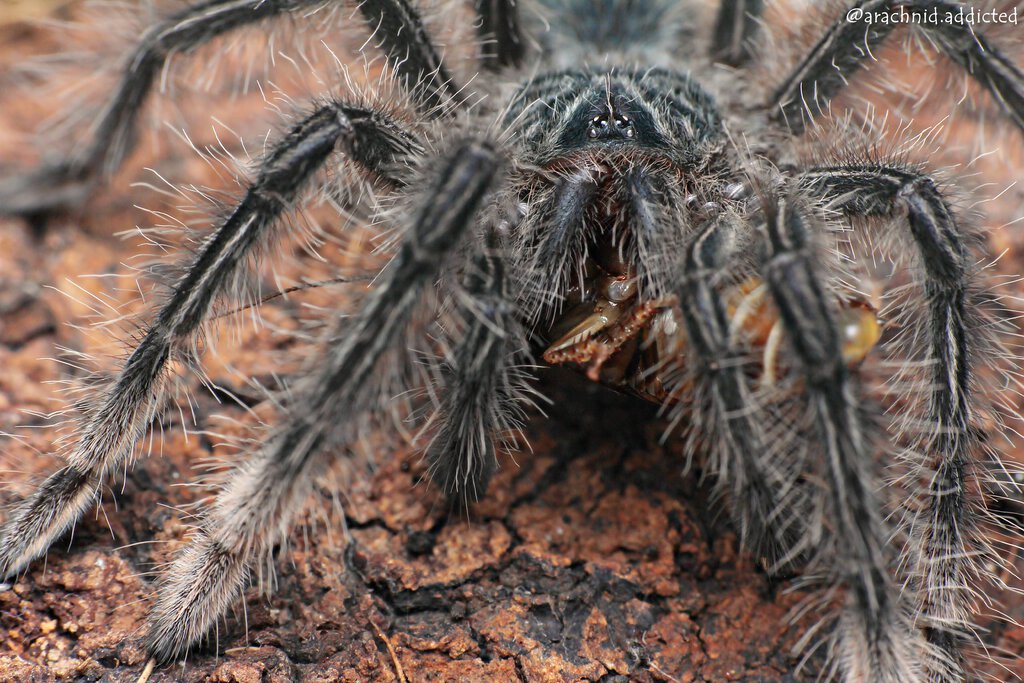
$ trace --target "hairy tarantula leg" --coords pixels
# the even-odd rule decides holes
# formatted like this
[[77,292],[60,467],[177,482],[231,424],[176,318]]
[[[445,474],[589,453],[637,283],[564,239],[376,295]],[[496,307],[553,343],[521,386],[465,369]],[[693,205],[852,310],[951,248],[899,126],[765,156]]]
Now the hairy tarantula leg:
[[480,20],[478,32],[483,41],[481,45],[483,65],[490,70],[496,71],[506,67],[521,66],[525,52],[525,46],[518,13],[517,0],[475,0],[475,7]]
[[[209,0],[172,15],[147,31],[126,62],[120,85],[96,124],[92,140],[83,151],[62,162],[47,166],[27,176],[0,181],[0,215],[36,215],[71,207],[84,201],[94,185],[117,170],[135,144],[137,118],[155,80],[172,54],[193,49],[232,30],[290,12],[322,6],[325,0]],[[417,14],[404,0],[367,0],[359,5],[371,28],[380,28],[387,37],[382,44],[385,53],[412,90],[413,95],[426,111],[434,110],[448,98],[459,101],[458,93],[442,66]]]
[[527,314],[535,319],[543,313],[552,311],[560,305],[559,293],[565,291],[570,275],[569,268],[574,261],[573,256],[585,249],[586,223],[586,212],[597,194],[599,183],[593,170],[583,168],[558,181],[553,194],[543,208],[545,229],[542,237],[534,245],[528,262],[529,266],[525,285],[528,289],[526,295],[530,303],[525,307]]
[[343,140],[355,161],[386,175],[385,162],[417,149],[410,137],[378,114],[334,103],[323,106],[295,126],[271,151],[261,165],[258,176],[232,214],[207,241],[128,360],[117,381],[101,400],[98,409],[83,426],[81,437],[68,458],[68,464],[49,477],[34,494],[12,511],[0,535],[0,577],[17,572],[46,550],[54,540],[69,528],[93,501],[100,480],[129,457],[156,409],[166,365],[174,350],[185,348],[193,341],[213,302],[224,290],[248,254],[273,236],[272,227],[280,215],[290,206]]
[[426,451],[430,476],[450,498],[461,498],[463,503],[480,500],[497,465],[495,440],[508,438],[523,418],[521,404],[525,396],[526,372],[515,365],[516,361],[528,357],[528,345],[518,324],[508,291],[504,261],[491,234],[488,244],[467,273],[464,284],[465,300],[462,305],[468,319],[451,358],[445,363],[439,417],[440,425]]
[[850,20],[850,10],[836,21],[791,75],[777,90],[770,105],[795,133],[802,132],[808,120],[813,120],[826,109],[828,101],[844,87],[852,74],[859,69],[899,23],[895,21],[882,21],[876,15],[901,10],[910,11],[919,10],[923,21],[919,25],[944,53],[987,89],[1018,127],[1024,128],[1024,75],[1005,54],[981,34],[977,33],[968,25],[955,22],[934,24],[925,23],[933,10],[937,10],[939,16],[960,10],[961,4],[939,0],[868,0],[854,6],[862,11],[859,20]]
[[[687,343],[694,356],[695,393],[706,397],[697,408],[693,419],[711,433],[708,443],[712,444],[711,461],[719,482],[731,482],[729,497],[742,541],[754,551],[767,553],[771,568],[797,553],[799,506],[789,501],[782,505],[776,492],[789,488],[790,483],[773,471],[766,455],[772,450],[761,437],[763,430],[755,421],[763,416],[755,406],[747,372],[742,361],[743,351],[734,347],[730,340],[730,323],[727,312],[715,283],[728,261],[732,250],[735,225],[724,220],[714,222],[699,235],[687,249],[684,264],[684,278],[678,290],[679,303],[687,332]],[[786,509],[792,510],[788,517],[780,518]]]
[[801,175],[800,183],[819,195],[834,199],[834,207],[850,215],[900,217],[905,208],[909,231],[919,250],[930,317],[930,354],[934,362],[930,406],[934,428],[919,447],[929,460],[934,471],[929,488],[930,509],[919,534],[924,540],[916,553],[922,617],[930,641],[947,655],[937,666],[951,668],[935,681],[962,681],[962,659],[959,648],[964,635],[970,632],[974,580],[982,573],[973,503],[968,488],[976,464],[973,452],[978,445],[971,427],[972,358],[977,354],[969,325],[969,252],[952,212],[930,177],[896,167],[874,166],[813,169]]
[[839,331],[830,297],[823,289],[810,244],[812,229],[801,207],[791,198],[779,197],[765,200],[766,229],[770,254],[761,269],[802,374],[808,403],[825,463],[826,494],[839,540],[833,570],[849,588],[847,606],[840,623],[834,660],[847,683],[905,683],[921,680],[917,656],[924,643],[911,642],[916,631],[905,618],[888,572],[885,529],[874,492],[869,445],[858,414],[847,367],[842,357]]
[[750,43],[758,28],[758,21],[763,11],[763,0],[722,0],[717,14],[712,41],[712,55],[717,61],[735,66],[741,64],[749,59],[751,52]]
[[[645,169],[633,169],[624,174],[623,183],[625,194],[623,203],[628,210],[631,222],[629,229],[635,253],[630,256],[634,270],[639,278],[638,287],[644,298],[655,299],[669,294],[678,272],[678,254],[681,250],[680,235],[691,230],[686,215],[678,212],[678,207],[685,204],[685,197],[669,190],[661,178]],[[665,215],[672,217],[665,221]]]
[[10,215],[38,214],[70,207],[83,202],[93,186],[118,168],[135,144],[137,117],[154,81],[172,53],[193,49],[229,31],[303,7],[311,7],[321,4],[323,0],[209,0],[176,13],[146,31],[126,62],[118,89],[96,123],[92,140],[85,149],[68,159],[21,178],[14,178],[0,182],[0,213]]
[[361,0],[359,8],[375,37],[379,37],[378,47],[382,49],[419,104],[429,113],[438,109],[448,101],[461,104],[464,99],[452,77],[442,63],[435,46],[429,36],[416,9],[405,0]]
[[324,351],[323,373],[298,386],[288,410],[289,422],[250,463],[243,465],[223,491],[183,552],[174,560],[159,585],[157,600],[150,618],[149,649],[158,660],[166,662],[185,654],[213,625],[239,593],[246,578],[249,563],[255,554],[269,552],[287,533],[294,514],[310,491],[312,479],[329,458],[323,447],[351,439],[357,417],[378,408],[383,377],[391,377],[395,369],[381,366],[392,358],[389,350],[405,354],[406,330],[415,312],[475,219],[478,208],[500,175],[501,159],[492,146],[469,141],[456,148],[440,169],[438,179],[429,189],[397,254],[357,317],[339,320]]

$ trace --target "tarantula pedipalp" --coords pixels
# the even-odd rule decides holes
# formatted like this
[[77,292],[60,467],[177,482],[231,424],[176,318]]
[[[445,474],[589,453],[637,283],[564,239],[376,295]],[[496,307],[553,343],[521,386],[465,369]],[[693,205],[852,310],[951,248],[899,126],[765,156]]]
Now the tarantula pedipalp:
[[[330,163],[344,163],[391,187],[395,201],[380,219],[399,231],[393,257],[359,311],[326,334],[321,361],[290,387],[280,427],[233,475],[184,550],[163,575],[147,635],[150,651],[162,660],[182,656],[210,629],[244,585],[252,561],[277,545],[336,445],[355,442],[365,415],[384,411],[390,397],[422,378],[402,369],[429,335],[447,352],[435,370],[437,408],[426,453],[432,476],[455,498],[478,498],[493,474],[496,448],[521,416],[531,343],[548,361],[584,363],[588,373],[677,405],[674,424],[687,430],[687,455],[707,460],[731,506],[737,530],[770,567],[808,566],[848,591],[831,650],[833,670],[847,681],[961,680],[965,663],[959,650],[973,627],[974,583],[994,557],[976,526],[1001,522],[985,514],[976,486],[994,455],[979,438],[985,420],[1004,420],[982,379],[992,358],[1008,377],[1016,367],[994,336],[1004,322],[989,295],[976,290],[974,247],[945,194],[925,172],[895,160],[850,158],[800,166],[790,140],[886,40],[893,24],[871,20],[910,3],[867,1],[859,20],[836,19],[764,106],[741,106],[721,90],[723,77],[698,55],[678,55],[709,74],[706,84],[654,50],[630,51],[642,41],[662,40],[666,57],[687,17],[666,3],[604,2],[595,15],[572,3],[546,3],[553,20],[537,54],[526,51],[514,3],[477,3],[486,66],[503,75],[489,102],[475,103],[453,79],[415,11],[400,0],[358,5],[417,115],[332,99],[315,107],[269,150],[240,203],[198,253],[89,417],[66,465],[12,512],[4,528],[0,557],[8,574],[21,570],[82,514],[104,478],[126,460],[153,417],[168,361],[188,349],[245,262]],[[167,55],[246,23],[307,7],[305,2],[210,1],[169,19],[144,37],[90,147],[69,161],[4,186],[7,210],[32,213],[79,198],[95,179],[119,163],[131,140],[136,111]],[[1024,79],[1006,55],[961,25],[926,24],[920,30],[986,88],[1015,122],[1021,122]],[[724,1],[716,22],[714,49],[719,58],[743,64],[760,5]],[[888,497],[876,494],[876,462],[895,461],[898,532],[890,539]],[[896,418],[880,426],[864,418],[881,390]],[[738,126],[757,138],[741,148],[727,135]],[[888,276],[870,259],[877,251],[896,266]],[[875,339],[878,318],[888,318],[889,335]],[[30,189],[49,182],[61,189],[48,195]]]

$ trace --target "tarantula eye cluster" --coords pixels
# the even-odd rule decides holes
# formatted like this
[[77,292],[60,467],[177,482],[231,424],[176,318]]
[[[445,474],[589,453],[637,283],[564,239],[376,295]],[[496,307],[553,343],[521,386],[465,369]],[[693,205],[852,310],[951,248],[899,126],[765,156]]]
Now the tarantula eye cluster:
[[[24,572],[91,507],[106,480],[125,466],[161,411],[176,358],[197,359],[200,338],[260,255],[282,239],[291,214],[313,191],[357,205],[331,204],[347,215],[373,216],[388,236],[389,258],[353,315],[333,316],[305,373],[273,400],[283,417],[228,478],[158,582],[146,634],[146,649],[156,662],[179,660],[194,651],[287,536],[320,476],[364,440],[366,425],[423,420],[417,443],[434,482],[458,504],[483,497],[501,452],[521,443],[539,364],[572,366],[591,379],[665,406],[667,437],[709,473],[743,543],[773,575],[800,569],[825,584],[820,609],[833,628],[813,628],[804,641],[826,638],[829,662],[822,673],[848,683],[962,683],[970,675],[976,611],[1012,559],[996,542],[1019,551],[1021,528],[1011,515],[994,514],[988,503],[1021,497],[1000,452],[1020,416],[1003,390],[1020,376],[1012,314],[993,291],[982,250],[944,189],[925,168],[867,153],[843,153],[804,131],[826,120],[831,102],[890,40],[895,26],[871,21],[877,10],[960,5],[948,0],[866,0],[835,16],[763,102],[740,101],[736,94],[762,91],[748,68],[757,49],[774,64],[771,41],[760,41],[762,2],[721,0],[707,56],[681,37],[696,17],[663,0],[578,0],[537,0],[544,22],[519,13],[529,3],[505,0],[474,1],[479,64],[494,77],[462,79],[441,56],[438,40],[408,0],[364,0],[343,20],[366,24],[366,50],[383,53],[386,81],[403,92],[401,103],[349,96],[317,101],[268,147],[244,192],[174,283],[114,380],[96,393],[60,468],[6,514],[0,534],[0,577]],[[241,27],[290,15],[300,19],[338,0],[205,0],[164,19],[141,36],[87,146],[31,175],[0,181],[0,211],[36,217],[77,204],[124,160],[135,140],[138,111],[170,58]],[[1024,76],[1007,47],[966,25],[926,22],[916,28],[977,84],[1012,123],[1024,129]],[[395,420],[394,396],[428,397]],[[631,677],[670,676],[637,657]],[[370,178],[375,192],[350,191]]]
[[633,138],[635,134],[632,123],[627,115],[621,114],[599,114],[592,119],[588,131],[588,137],[592,139],[608,139],[612,137],[619,137],[627,139]]

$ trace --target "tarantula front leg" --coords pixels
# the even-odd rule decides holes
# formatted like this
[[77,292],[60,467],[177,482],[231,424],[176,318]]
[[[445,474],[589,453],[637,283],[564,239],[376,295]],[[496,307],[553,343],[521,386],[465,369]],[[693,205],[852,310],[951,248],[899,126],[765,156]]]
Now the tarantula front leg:
[[467,321],[451,357],[444,365],[441,405],[437,419],[440,423],[426,452],[431,477],[450,498],[466,503],[478,500],[484,493],[497,465],[495,441],[508,438],[523,418],[521,404],[528,391],[525,387],[526,373],[515,363],[528,357],[528,345],[519,326],[507,287],[505,266],[492,233],[488,237],[490,242],[467,272],[461,301]]
[[[812,121],[825,111],[829,102],[898,25],[899,21],[882,21],[878,15],[898,11],[918,11],[926,22],[934,9],[939,17],[963,8],[959,3],[942,0],[867,0],[857,4],[835,22],[791,75],[776,91],[770,105],[795,133],[801,132],[808,121]],[[1024,128],[1024,75],[1008,56],[983,35],[974,31],[971,26],[955,22],[932,24],[922,22],[921,27],[946,55],[989,91],[1002,108],[1019,127]]]
[[885,550],[887,537],[870,470],[870,445],[857,411],[853,384],[842,356],[839,329],[830,296],[824,290],[811,245],[812,226],[808,214],[794,198],[766,198],[764,208],[769,255],[762,266],[762,275],[777,309],[787,339],[797,361],[824,466],[823,476],[835,534],[835,557],[831,569],[849,589],[846,607],[836,637],[833,663],[847,683],[909,683],[923,680],[917,658],[925,643],[914,642],[916,630],[907,622],[891,579]]
[[11,215],[39,214],[76,205],[85,199],[93,185],[116,170],[134,145],[137,117],[154,81],[169,57],[174,53],[193,49],[214,38],[237,28],[282,14],[303,5],[314,5],[318,0],[209,0],[172,15],[146,31],[126,62],[118,89],[95,124],[93,138],[86,147],[69,158],[24,177],[0,181],[0,213]]
[[[687,332],[687,344],[692,354],[693,394],[697,395],[694,422],[703,425],[707,443],[711,445],[711,462],[718,481],[729,488],[729,499],[742,541],[756,552],[767,554],[771,569],[790,560],[801,551],[798,524],[802,506],[794,503],[793,485],[782,473],[786,469],[777,460],[785,455],[775,453],[763,437],[765,412],[755,401],[742,349],[736,347],[731,338],[729,318],[719,289],[721,274],[734,255],[736,224],[723,218],[704,229],[687,249],[684,264],[684,279],[678,291],[678,299]],[[787,496],[784,506],[780,500],[780,495]]]
[[483,40],[481,47],[484,67],[496,71],[506,67],[521,65],[525,52],[525,46],[518,13],[517,0],[475,0],[476,11],[480,21],[478,33]]
[[239,468],[200,525],[189,544],[170,566],[158,587],[158,597],[150,619],[149,650],[161,662],[180,657],[205,634],[237,596],[247,576],[248,563],[256,554],[267,553],[286,535],[295,512],[307,496],[314,476],[327,463],[326,447],[352,442],[359,417],[385,410],[379,401],[396,373],[394,357],[407,358],[407,328],[443,269],[452,265],[452,255],[474,223],[479,208],[500,177],[501,158],[488,144],[469,142],[458,146],[438,169],[438,179],[431,184],[399,250],[377,287],[355,318],[339,319],[319,367],[323,372],[296,387],[288,410],[288,423],[251,462]]
[[341,142],[356,163],[385,177],[390,177],[389,164],[419,149],[409,135],[378,113],[332,102],[321,107],[292,128],[262,162],[257,178],[231,215],[206,242],[127,361],[121,373],[83,425],[81,435],[65,465],[46,480],[35,493],[12,511],[0,532],[0,577],[18,572],[47,549],[53,541],[71,527],[92,502],[102,478],[128,459],[158,404],[168,361],[175,352],[188,351],[215,302],[249,258],[276,235],[273,229],[282,213],[298,199]]
[[[119,86],[95,125],[92,140],[79,152],[67,159],[25,176],[0,181],[0,215],[38,215],[75,206],[85,200],[93,187],[115,172],[135,144],[138,116],[155,80],[172,54],[192,50],[217,37],[239,28],[303,9],[313,9],[324,5],[324,0],[209,0],[172,15],[147,31],[126,62]],[[417,13],[403,0],[365,0],[359,6],[370,28],[382,32],[381,47],[401,78],[411,90],[418,105],[427,111],[434,110],[448,98],[460,101],[451,77],[443,67]]]
[[417,11],[405,0],[361,0],[359,7],[381,48],[420,107],[429,113],[434,113],[449,101],[457,104],[462,102],[464,98],[439,56],[436,47],[427,32]]
[[929,419],[933,427],[917,446],[928,460],[933,473],[928,492],[930,508],[913,535],[921,538],[915,565],[919,585],[921,618],[929,638],[946,656],[934,665],[941,670],[936,681],[959,681],[963,679],[960,643],[970,630],[974,579],[982,573],[976,534],[975,504],[969,492],[970,481],[976,474],[975,450],[979,447],[972,426],[971,407],[974,357],[977,353],[972,324],[969,288],[970,255],[963,236],[948,205],[929,176],[894,166],[852,166],[813,169],[801,175],[800,184],[833,203],[833,207],[853,216],[886,216],[905,221],[918,251],[928,305],[930,357],[933,363]]
[[527,316],[532,317],[534,323],[545,312],[550,312],[562,304],[561,292],[567,290],[574,256],[584,253],[586,249],[587,208],[599,190],[598,171],[581,167],[568,176],[558,180],[547,195],[535,203],[544,207],[526,218],[544,229],[522,226],[519,232],[529,237],[528,243],[518,246],[525,252],[524,261],[528,264],[524,281],[520,284],[525,290],[526,303],[523,307]]
[[736,66],[748,60],[751,52],[751,42],[757,30],[760,17],[763,11],[763,0],[721,0],[713,32],[712,55],[717,61]]

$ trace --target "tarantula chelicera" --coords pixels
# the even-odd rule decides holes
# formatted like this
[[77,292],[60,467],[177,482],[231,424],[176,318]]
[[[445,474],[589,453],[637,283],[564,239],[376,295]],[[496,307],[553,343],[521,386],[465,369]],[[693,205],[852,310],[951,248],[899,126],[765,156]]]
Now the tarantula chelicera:
[[[87,411],[64,465],[7,514],[0,543],[0,575],[21,573],[93,505],[102,483],[127,462],[157,413],[172,361],[196,365],[199,333],[312,189],[321,188],[353,214],[362,206],[389,235],[383,247],[391,256],[355,315],[340,317],[323,336],[318,360],[279,397],[280,423],[233,472],[159,582],[145,641],[157,661],[181,659],[208,633],[241,592],[251,567],[285,539],[316,478],[378,419],[396,413],[395,398],[426,387],[425,397],[399,416],[425,422],[421,436],[430,477],[458,502],[483,497],[501,449],[512,447],[531,395],[535,359],[578,368],[590,378],[664,405],[673,437],[710,472],[743,541],[771,572],[798,569],[846,592],[820,609],[835,612],[825,673],[847,682],[965,681],[970,667],[961,649],[975,637],[974,617],[1007,553],[994,551],[993,538],[1020,543],[1013,517],[989,512],[985,500],[1016,494],[998,453],[1016,413],[1010,397],[1018,366],[1005,341],[1012,321],[980,265],[981,246],[943,187],[925,169],[848,142],[839,153],[822,130],[868,139],[870,130],[831,115],[828,105],[910,14],[916,35],[932,43],[996,101],[1009,121],[1024,128],[1024,75],[1004,49],[953,16],[964,7],[946,0],[865,0],[837,15],[762,102],[749,64],[769,44],[759,39],[761,1],[722,0],[708,40],[694,35],[689,14],[670,1],[476,0],[479,69],[496,75],[461,83],[408,0],[365,0],[355,4],[401,100],[345,98],[319,101],[268,148],[242,198],[200,248],[144,330],[118,376]],[[251,23],[328,7],[332,0],[207,0],[169,17],[143,34],[88,146],[68,160],[0,186],[0,211],[29,215],[75,204],[121,163],[134,141],[137,112],[169,56]]]

